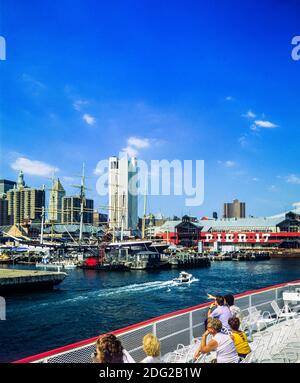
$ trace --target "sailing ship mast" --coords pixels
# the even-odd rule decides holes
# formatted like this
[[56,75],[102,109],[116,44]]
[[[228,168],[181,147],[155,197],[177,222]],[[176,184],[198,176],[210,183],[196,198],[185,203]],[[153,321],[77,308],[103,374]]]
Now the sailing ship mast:
[[79,238],[79,242],[80,244],[82,240],[83,226],[83,216],[84,212],[85,196],[85,186],[84,181],[85,183],[85,178],[84,169],[85,171],[84,162],[83,164],[81,181],[80,194],[80,229]]
[[142,224],[142,239],[146,238],[145,237],[145,232],[146,216],[147,199],[147,176],[145,176],[145,186],[144,191],[145,189],[144,196],[144,210]]
[[[43,245],[43,241],[44,227],[45,212],[45,208],[44,203],[45,205],[45,199],[42,207],[41,222],[41,229],[40,244]],[[43,185],[42,190],[45,191],[45,185]]]

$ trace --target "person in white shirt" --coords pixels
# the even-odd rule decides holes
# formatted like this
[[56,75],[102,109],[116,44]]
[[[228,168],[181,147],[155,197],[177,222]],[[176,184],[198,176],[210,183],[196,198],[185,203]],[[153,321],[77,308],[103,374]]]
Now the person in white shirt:
[[157,337],[150,333],[146,335],[145,335],[143,339],[143,349],[146,355],[148,355],[140,362],[143,363],[159,363],[161,362],[160,355],[160,343]]
[[[235,345],[230,335],[225,334],[221,333],[222,327],[222,322],[215,318],[211,318],[208,322],[206,331],[203,335],[201,339],[201,344],[199,348],[196,352],[194,356],[194,360],[198,359],[201,353],[206,354],[215,351],[217,355],[216,359],[216,363],[239,363],[239,357],[236,350]],[[212,335],[212,339],[207,342],[208,335]]]

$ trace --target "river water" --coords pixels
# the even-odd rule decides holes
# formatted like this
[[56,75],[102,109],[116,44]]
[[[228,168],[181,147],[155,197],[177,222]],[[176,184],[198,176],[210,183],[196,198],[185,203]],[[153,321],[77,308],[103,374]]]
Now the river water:
[[237,293],[281,283],[300,279],[300,260],[296,259],[284,260],[273,259],[268,261],[252,262],[214,262],[208,269],[189,269],[197,281],[187,286],[176,286],[172,285],[172,279],[178,276],[178,270],[167,270],[155,272],[138,271],[124,272],[106,272],[78,269],[67,271],[68,275],[65,280],[52,291],[17,294],[6,297],[7,312],[6,321],[0,321],[0,362],[9,362],[62,346],[152,318],[160,315],[205,302],[207,293],[222,295],[228,293]]

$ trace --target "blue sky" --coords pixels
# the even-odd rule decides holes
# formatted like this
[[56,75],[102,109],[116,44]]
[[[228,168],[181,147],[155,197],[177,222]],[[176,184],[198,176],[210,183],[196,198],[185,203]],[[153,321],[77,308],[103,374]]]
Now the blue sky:
[[70,194],[75,191],[70,185],[79,181],[75,176],[79,175],[83,160],[86,165],[90,194],[95,200],[95,207],[107,204],[106,199],[97,195],[95,188],[97,177],[94,172],[98,161],[119,153],[122,148],[135,149],[138,157],[147,161],[154,159],[203,159],[205,163],[205,200],[202,206],[190,208],[184,205],[184,197],[149,197],[149,208],[153,213],[161,212],[166,215],[190,213],[198,216],[211,215],[213,210],[222,213],[222,203],[237,198],[247,203],[247,213],[258,216],[271,215],[289,209],[293,203],[300,201],[300,181],[299,150],[300,126],[299,111],[300,61],[292,61],[291,54],[293,37],[300,34],[300,5],[298,1],[263,0],[258,3],[251,1],[158,1],[154,0],[102,1],[32,1],[0,0],[0,34],[6,38],[8,60],[0,62],[1,178],[16,179],[17,167],[23,167],[27,184],[32,186],[49,185],[52,167]]

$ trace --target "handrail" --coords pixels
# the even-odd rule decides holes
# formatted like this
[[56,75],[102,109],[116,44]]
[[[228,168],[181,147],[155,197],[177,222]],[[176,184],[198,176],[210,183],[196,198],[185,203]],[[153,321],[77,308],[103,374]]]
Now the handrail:
[[[173,312],[157,317],[132,325],[116,330],[109,332],[116,335],[120,335],[131,332],[137,329],[140,329],[149,325],[154,325],[158,323],[162,322],[168,319],[178,317],[183,314],[187,313],[191,313],[195,311],[209,306],[212,302],[207,302],[184,309]],[[57,356],[73,350],[83,348],[92,344],[95,343],[99,336],[103,336],[106,334],[102,334],[95,337],[91,338],[64,346],[45,352],[18,360],[12,363],[25,363],[36,362],[52,357]],[[256,295],[265,291],[271,291],[288,285],[300,283],[300,280],[297,280],[293,282],[288,282],[245,292],[235,295],[236,299],[248,296]],[[270,303],[268,301],[258,305]],[[196,325],[192,328],[198,327],[200,325]]]

